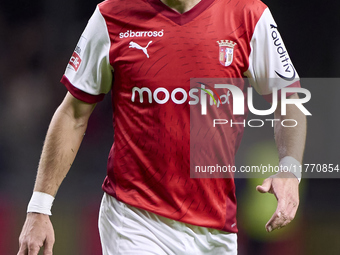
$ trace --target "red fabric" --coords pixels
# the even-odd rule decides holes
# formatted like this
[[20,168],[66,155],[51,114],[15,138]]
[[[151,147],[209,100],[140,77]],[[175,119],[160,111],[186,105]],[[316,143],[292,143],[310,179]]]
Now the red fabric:
[[195,18],[207,9],[214,1],[215,0],[203,0],[201,1],[195,6],[190,10],[182,14],[178,13],[177,11],[173,10],[162,2],[158,0],[148,0],[149,3],[155,8],[158,13],[160,13],[179,25],[183,25],[189,22]]
[[[155,91],[161,88],[168,91],[169,95],[177,88],[184,89],[188,94],[190,89],[190,78],[199,77],[219,77],[242,78],[249,65],[250,42],[255,25],[266,7],[262,2],[243,0],[202,0],[200,4],[187,13],[177,14],[161,3],[152,0],[126,1],[122,5],[121,1],[109,0],[100,4],[99,8],[106,22],[111,41],[110,58],[115,77],[112,92],[114,115],[114,143],[108,161],[108,173],[103,185],[104,191],[122,201],[133,206],[176,220],[192,224],[237,233],[235,187],[233,179],[190,178],[190,157],[194,155],[190,147],[192,134],[199,132],[201,126],[190,123],[190,113],[189,96],[184,104],[177,104],[170,98],[165,104],[159,104],[155,99]],[[234,164],[234,159],[243,131],[243,126],[239,125],[226,130],[221,134],[225,138],[218,141],[217,148],[222,148],[217,155],[223,158],[225,165]],[[237,43],[234,48],[232,63],[228,66],[221,65],[219,58],[219,40],[229,40]],[[164,35],[155,37],[143,36],[123,36],[128,31],[162,31]],[[136,93],[133,101],[132,87],[145,88],[150,91]],[[140,49],[131,46],[131,42],[147,48],[148,55]],[[166,97],[164,92],[159,92],[157,96],[160,101]],[[240,89],[245,93],[246,87],[240,84]],[[231,114],[229,106],[227,114]]]
[[97,103],[103,100],[105,95],[106,94],[92,95],[91,95],[73,86],[66,76],[64,75],[61,80],[61,83],[63,83],[71,94],[76,98],[84,102],[91,104]]

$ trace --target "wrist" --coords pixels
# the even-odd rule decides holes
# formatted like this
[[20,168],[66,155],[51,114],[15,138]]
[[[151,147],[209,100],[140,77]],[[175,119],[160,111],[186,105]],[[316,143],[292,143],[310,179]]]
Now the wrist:
[[279,165],[282,172],[288,172],[292,173],[298,180],[300,184],[301,178],[301,163],[293,157],[289,156],[284,156],[280,161]]
[[33,193],[30,201],[27,208],[27,213],[31,212],[33,213],[37,213],[49,215],[53,215],[51,213],[51,209],[54,199],[54,197],[46,193],[35,191]]

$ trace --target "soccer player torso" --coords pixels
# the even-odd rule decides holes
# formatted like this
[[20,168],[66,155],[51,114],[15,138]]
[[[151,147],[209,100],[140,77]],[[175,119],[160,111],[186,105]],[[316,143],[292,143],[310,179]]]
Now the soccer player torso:
[[[248,58],[250,51],[249,41],[252,34],[248,30],[256,21],[245,4],[238,1],[202,1],[187,13],[181,15],[172,10],[159,1],[108,1],[98,6],[106,22],[111,42],[110,61],[114,71],[114,83],[112,89],[115,127],[114,144],[109,160],[108,176],[104,184],[104,190],[128,204],[174,219],[197,225],[221,229],[231,232],[236,232],[236,204],[233,179],[192,179],[189,172],[190,158],[190,101],[194,102],[195,98],[190,96],[190,78],[201,77],[226,77],[241,78],[248,67]],[[229,148],[224,156],[224,163],[233,165],[239,136],[243,129],[236,128],[225,131],[228,139],[224,144]],[[261,4],[257,19],[265,7]]]
[[[237,233],[235,186],[232,178],[190,178],[190,165],[195,158],[200,157],[201,140],[206,139],[210,127],[204,123],[193,123],[191,119],[191,108],[200,107],[201,91],[190,83],[192,78],[241,78],[246,75],[254,81],[252,85],[262,94],[270,94],[267,84],[256,84],[256,77],[271,76],[278,72],[287,76],[296,71],[286,67],[289,57],[281,58],[283,54],[287,55],[283,46],[278,45],[276,26],[266,6],[261,1],[235,0],[202,0],[190,11],[180,14],[171,9],[158,0],[146,0],[128,1],[108,0],[99,5],[85,30],[71,59],[62,81],[75,97],[90,103],[98,102],[111,88],[112,92],[114,135],[114,143],[109,155],[107,176],[103,185],[104,191],[122,201],[136,207],[141,208],[172,219],[196,225]],[[212,135],[217,142],[209,143],[212,149],[209,153],[220,160],[223,165],[234,165],[234,158],[243,133],[243,125],[220,129]],[[232,113],[232,96],[225,107],[224,114],[236,121],[244,116],[235,117]],[[237,86],[245,94],[248,84],[240,81]]]

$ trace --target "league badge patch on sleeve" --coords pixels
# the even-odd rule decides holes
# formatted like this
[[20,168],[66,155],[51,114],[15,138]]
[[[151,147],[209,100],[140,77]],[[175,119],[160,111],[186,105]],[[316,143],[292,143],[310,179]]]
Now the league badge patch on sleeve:
[[73,53],[69,62],[69,65],[76,71],[77,71],[80,65],[82,60],[81,57],[83,52],[85,48],[87,39],[86,38],[82,36],[79,41]]
[[69,66],[70,65],[75,69],[73,70],[77,71],[80,65],[81,61],[81,59],[79,55],[75,52],[74,51],[69,62]]
[[227,66],[231,65],[231,64],[233,60],[234,48],[237,43],[234,42],[229,40],[222,40],[217,42],[219,45],[219,60],[222,65],[227,67]]

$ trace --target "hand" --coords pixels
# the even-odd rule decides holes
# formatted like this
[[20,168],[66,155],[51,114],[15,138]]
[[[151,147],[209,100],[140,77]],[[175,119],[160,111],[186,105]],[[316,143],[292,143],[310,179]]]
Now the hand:
[[36,213],[28,213],[21,233],[19,239],[19,247],[20,245],[19,251],[17,255],[38,255],[40,248],[44,245],[44,250],[43,255],[52,255],[52,251],[55,238],[54,237],[54,232],[52,224],[48,215]]
[[291,173],[287,172],[281,172],[270,177],[264,180],[262,184],[256,187],[256,190],[262,193],[266,193],[268,192],[274,194],[278,202],[277,208],[275,212],[271,218],[267,223],[265,227],[268,232],[278,229],[285,226],[293,220],[295,216],[299,203],[299,194],[298,190],[299,182],[297,178]]

